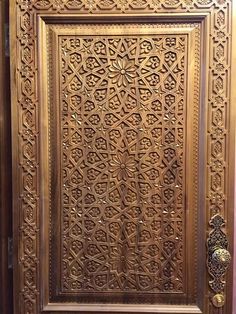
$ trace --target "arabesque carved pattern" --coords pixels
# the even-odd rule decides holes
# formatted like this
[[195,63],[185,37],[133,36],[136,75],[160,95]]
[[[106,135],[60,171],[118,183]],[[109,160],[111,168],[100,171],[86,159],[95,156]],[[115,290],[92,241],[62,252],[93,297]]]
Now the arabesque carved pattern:
[[220,247],[222,249],[228,249],[228,242],[227,237],[223,229],[225,225],[225,222],[223,218],[218,214],[214,216],[213,216],[211,220],[210,221],[210,225],[212,229],[207,240],[208,252],[208,259],[207,263],[209,271],[209,275],[210,274],[212,278],[209,282],[211,289],[216,293],[222,293],[222,290],[223,292],[225,286],[225,282],[224,277],[228,266],[229,265],[225,264],[216,263],[212,257],[215,250]]
[[119,291],[182,292],[183,285],[185,229],[183,225],[185,219],[184,208],[185,188],[183,178],[185,171],[184,154],[186,126],[185,108],[187,35],[157,36],[139,36],[124,38],[116,36],[116,38],[61,36],[59,46],[62,67],[60,71],[62,108],[60,113],[62,121],[61,160],[63,177],[61,182],[63,216],[61,229],[63,250],[61,279],[63,291],[108,291],[112,290]]
[[[38,103],[38,67],[36,55],[37,49],[37,34],[34,16],[40,11],[57,14],[73,12],[97,14],[108,12],[112,14],[119,13],[160,13],[177,12],[181,13],[192,12],[208,12],[210,16],[210,25],[209,48],[210,52],[208,99],[208,136],[207,175],[210,180],[207,193],[207,208],[208,218],[217,213],[227,217],[226,209],[226,187],[224,183],[226,176],[227,156],[226,147],[228,132],[227,116],[229,101],[230,50],[231,22],[231,0],[98,0],[19,0],[14,2],[16,7],[17,35],[17,104],[17,110],[19,118],[18,131],[19,138],[18,175],[21,179],[19,186],[19,205],[15,212],[19,212],[19,234],[18,243],[22,243],[18,253],[20,277],[22,281],[19,290],[19,304],[23,304],[19,313],[35,314],[40,312],[39,281],[39,194],[39,170],[38,157],[39,153],[38,132],[38,116],[39,112]],[[128,81],[134,79],[131,71]],[[128,82],[118,79],[121,85]],[[123,170],[120,175],[124,174]]]

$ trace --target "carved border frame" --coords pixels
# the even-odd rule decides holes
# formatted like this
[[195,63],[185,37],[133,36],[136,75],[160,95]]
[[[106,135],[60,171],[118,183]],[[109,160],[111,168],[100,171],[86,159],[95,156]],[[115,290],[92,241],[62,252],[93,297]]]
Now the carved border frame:
[[[38,75],[39,67],[37,60],[37,27],[36,18],[38,13],[63,14],[69,13],[106,14],[118,15],[138,13],[146,14],[167,13],[187,13],[210,14],[210,31],[208,52],[209,56],[209,69],[208,90],[206,98],[208,104],[207,121],[207,147],[206,151],[207,165],[207,184],[206,199],[201,202],[206,203],[206,221],[210,221],[212,216],[219,214],[227,221],[233,219],[231,214],[233,203],[229,198],[230,185],[229,164],[229,147],[233,142],[229,135],[230,99],[231,43],[231,28],[232,0],[125,0],[109,0],[105,1],[87,0],[17,0],[11,2],[11,22],[12,93],[13,165],[13,203],[15,256],[14,267],[15,289],[15,312],[21,314],[25,313],[32,314],[40,313],[39,260],[40,253],[39,248],[40,220],[39,206],[40,202],[39,179],[39,107]],[[205,313],[215,313],[214,309],[210,303],[206,302]],[[231,304],[227,304],[223,313],[230,313]],[[227,288],[231,296],[230,279]]]

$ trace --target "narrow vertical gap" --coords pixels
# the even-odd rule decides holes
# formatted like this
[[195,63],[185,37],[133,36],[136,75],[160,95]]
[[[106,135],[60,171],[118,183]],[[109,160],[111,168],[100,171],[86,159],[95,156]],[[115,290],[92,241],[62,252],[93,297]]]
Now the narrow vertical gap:
[[13,273],[12,268],[9,267],[11,263],[9,254],[8,253],[8,245],[9,241],[12,237],[12,195],[11,184],[12,180],[11,161],[11,117],[10,84],[10,67],[9,44],[9,0],[4,0],[0,2],[0,53],[1,57],[0,64],[0,87],[1,91],[0,116],[0,234],[1,239],[0,248],[0,266],[1,264],[0,277],[1,286],[0,293],[1,298],[0,307],[0,314],[13,314]]

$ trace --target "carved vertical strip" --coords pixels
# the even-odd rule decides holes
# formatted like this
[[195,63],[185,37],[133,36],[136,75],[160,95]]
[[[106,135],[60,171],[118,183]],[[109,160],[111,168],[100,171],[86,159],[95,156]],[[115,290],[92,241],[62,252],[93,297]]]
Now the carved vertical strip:
[[39,248],[38,201],[38,134],[37,81],[36,34],[34,22],[34,12],[32,8],[32,1],[19,1],[17,8],[17,62],[18,60],[17,75],[18,91],[17,96],[19,120],[19,173],[20,182],[19,209],[20,222],[19,229],[19,241],[20,245],[19,252],[20,284],[19,298],[20,304],[20,313],[30,313],[28,314],[38,313],[39,309],[39,298],[38,275],[39,260],[38,253]]
[[[217,1],[213,12],[213,16],[211,28],[210,55],[213,58],[210,60],[209,95],[209,106],[208,129],[208,149],[209,153],[208,160],[208,196],[207,194],[209,224],[211,224],[216,214],[221,215],[227,222],[227,192],[226,188],[227,174],[228,150],[227,144],[228,140],[228,126],[229,96],[229,77],[230,59],[229,55],[230,39],[230,31],[229,26],[231,23],[231,3],[228,1],[221,1]],[[211,277],[209,280],[209,285],[213,291],[220,290],[216,285],[221,285],[221,292],[224,292],[225,288],[224,280],[225,274],[219,278],[219,274],[216,270],[209,266],[209,273]],[[226,238],[225,229],[221,232],[222,240]],[[218,310],[210,306],[210,311],[214,312]],[[212,237],[213,232],[209,231]]]

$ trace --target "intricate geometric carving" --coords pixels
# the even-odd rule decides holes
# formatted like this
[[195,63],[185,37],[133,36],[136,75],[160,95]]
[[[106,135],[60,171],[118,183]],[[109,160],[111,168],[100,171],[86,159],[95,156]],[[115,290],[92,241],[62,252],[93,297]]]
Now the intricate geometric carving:
[[[17,90],[16,97],[13,101],[19,117],[18,128],[15,135],[18,139],[18,163],[16,168],[18,173],[15,177],[23,178],[15,190],[19,199],[16,203],[17,222],[19,218],[19,231],[18,242],[24,244],[19,247],[18,257],[20,285],[19,289],[19,302],[22,306],[18,313],[36,314],[40,312],[39,306],[40,302],[39,289],[39,205],[39,140],[38,117],[39,113],[38,102],[39,97],[38,92],[37,34],[35,22],[35,15],[40,11],[57,14],[74,13],[120,13],[137,13],[146,14],[150,13],[191,12],[207,12],[211,13],[209,44],[210,57],[209,68],[208,110],[207,143],[208,148],[207,171],[207,177],[211,178],[217,173],[218,177],[214,184],[209,184],[207,194],[207,211],[209,216],[219,213],[226,217],[226,187],[222,184],[227,176],[226,168],[228,158],[226,148],[228,133],[227,115],[229,107],[229,79],[230,55],[229,51],[231,31],[231,0],[167,0],[163,1],[155,0],[32,0],[18,0],[12,5],[16,8],[17,34],[17,56],[16,60],[17,78]],[[84,131],[88,140],[94,137],[94,129],[88,126]],[[145,216],[152,218],[155,214],[155,209],[151,207],[146,210]],[[134,207],[132,212],[129,208],[130,215],[135,217],[139,215],[139,208]],[[173,142],[173,133],[165,133],[165,141]],[[110,107],[119,106],[119,99],[113,98],[110,102]],[[162,132],[157,128],[152,130],[152,136],[158,138]],[[128,123],[139,124],[139,117],[134,115]],[[119,133],[110,134],[114,142],[119,140]],[[145,90],[140,91],[140,98],[149,97]],[[77,142],[80,134],[74,133],[71,141]],[[150,60],[150,66],[156,67],[159,60]],[[96,97],[102,100],[104,90],[101,89]],[[158,82],[158,77],[149,77],[149,82]],[[90,208],[91,213],[99,212],[99,208]],[[155,156],[148,156],[152,159],[158,161],[161,157]],[[92,108],[93,104],[88,99],[87,108]],[[174,121],[172,116],[167,117],[170,124]],[[30,241],[32,245],[30,250],[25,250]],[[150,247],[150,254],[155,254],[155,249]],[[121,79],[121,86],[129,79]],[[96,177],[96,171],[103,171],[100,169],[90,173]],[[78,198],[81,192],[77,191],[74,195]],[[152,263],[147,268],[151,269],[156,266]],[[221,111],[220,124],[217,116]],[[150,172],[151,177],[155,178],[156,174]],[[74,116],[75,123],[81,121]],[[129,80],[134,79],[132,71]],[[135,104],[135,100],[131,100],[131,106]],[[169,212],[174,205],[170,204]],[[108,216],[113,214],[108,211]],[[210,121],[213,116],[214,122]],[[112,120],[108,117],[107,122]],[[79,268],[78,264],[74,267]],[[101,277],[100,282],[104,281]]]
[[[61,262],[64,266],[60,277],[63,292],[95,291],[125,291],[174,292],[184,291],[183,272],[185,267],[183,257],[180,253],[184,247],[185,230],[177,227],[177,223],[184,220],[184,197],[185,191],[183,175],[185,165],[183,159],[186,118],[184,106],[179,107],[178,103],[185,103],[185,95],[186,73],[187,35],[155,35],[147,37],[143,36],[116,37],[86,36],[60,36],[59,43],[60,58],[58,62],[62,65],[59,74],[63,79],[60,91],[62,106],[60,110],[61,122],[54,122],[61,125],[61,170],[63,174],[61,183],[62,203],[62,250]],[[148,254],[149,248],[155,244],[154,256]],[[155,212],[154,216],[148,217],[145,212]],[[70,142],[76,133],[78,140]],[[88,137],[85,130],[92,130]],[[158,270],[159,277],[154,270]]]

